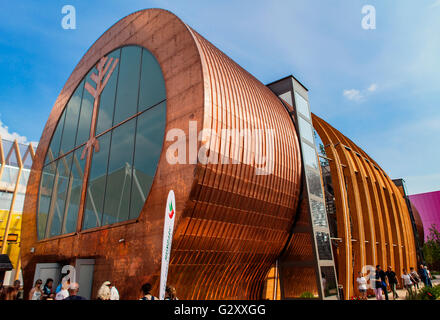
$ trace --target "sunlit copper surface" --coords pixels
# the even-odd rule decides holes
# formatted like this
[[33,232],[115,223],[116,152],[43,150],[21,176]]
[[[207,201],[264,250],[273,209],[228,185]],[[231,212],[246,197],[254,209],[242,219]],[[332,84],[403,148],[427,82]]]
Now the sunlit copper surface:
[[[93,281],[93,297],[101,283],[109,279],[118,289],[123,300],[139,297],[139,286],[146,281],[152,282],[156,296],[160,271],[164,213],[168,191],[173,189],[176,196],[176,223],[168,282],[176,287],[180,299],[255,299],[261,297],[264,277],[286,244],[293,221],[298,200],[301,168],[298,141],[294,126],[282,104],[271,91],[201,36],[168,11],[152,9],[134,13],[119,21],[100,37],[79,62],[57,99],[42,135],[29,181],[23,216],[23,259],[25,290],[30,290],[36,263],[51,262],[73,265],[76,258],[92,258],[96,260]],[[237,129],[274,129],[274,173],[269,175],[255,175],[255,164],[169,164],[166,159],[166,150],[174,141],[165,142],[152,188],[138,220],[86,231],[78,229],[77,233],[37,242],[36,221],[38,191],[44,159],[53,133],[59,118],[74,90],[90,69],[106,54],[123,45],[139,45],[151,51],[161,66],[165,81],[167,97],[167,118],[166,131],[175,128],[182,129],[189,136],[189,121],[196,121],[199,129],[214,129],[219,135],[222,128]],[[239,158],[251,156],[253,149],[232,147],[219,153],[226,158],[235,158],[233,152],[238,151]],[[214,149],[222,143],[222,136],[211,140]]]

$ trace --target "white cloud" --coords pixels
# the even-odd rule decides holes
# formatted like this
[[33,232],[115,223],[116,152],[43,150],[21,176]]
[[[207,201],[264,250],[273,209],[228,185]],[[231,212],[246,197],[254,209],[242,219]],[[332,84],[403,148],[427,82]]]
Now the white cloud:
[[371,84],[369,88],[367,90],[370,92],[375,92],[377,89],[377,84],[373,83],[374,84]]
[[17,140],[18,143],[21,143],[26,144],[31,143],[35,148],[38,144],[38,142],[33,142],[28,141],[27,137],[23,136],[16,132],[10,132],[9,127],[3,123],[1,119],[0,120],[0,137],[3,139],[12,141]]
[[347,89],[343,90],[343,96],[349,100],[356,101],[362,101],[367,95],[372,93],[376,91],[378,87],[376,83],[372,83],[369,87],[363,90],[353,89]]
[[360,92],[360,91],[355,89],[352,89],[348,90],[344,90],[343,93],[344,97],[345,97],[350,100],[359,101],[363,98],[363,96]]

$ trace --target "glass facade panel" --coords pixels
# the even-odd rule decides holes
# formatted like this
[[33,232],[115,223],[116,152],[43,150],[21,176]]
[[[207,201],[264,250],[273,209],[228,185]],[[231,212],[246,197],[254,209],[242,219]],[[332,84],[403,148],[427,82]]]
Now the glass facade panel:
[[0,191],[0,210],[5,210],[9,211],[10,209],[13,193],[9,192]]
[[66,113],[62,138],[60,150],[60,155],[62,155],[74,148],[76,135],[78,124],[78,120],[80,112],[81,102],[84,84],[82,81],[79,86],[75,91],[68,103],[66,109]]
[[139,101],[139,107],[138,111],[142,111],[162,101],[166,98],[165,86],[163,77],[162,72],[158,63],[154,56],[147,50],[142,50],[142,66],[140,86]]
[[[88,140],[90,136],[91,123],[93,111],[94,103],[94,97],[84,88],[83,93],[80,115],[79,119],[77,136],[75,145],[78,146],[82,144]],[[86,82],[90,84],[92,87],[96,88],[96,83],[90,79],[92,72],[97,74],[96,68],[93,68],[86,77]]]
[[22,213],[23,211],[25,196],[25,194],[21,193],[17,193],[15,198],[13,210],[14,212],[18,212]]
[[323,193],[321,181],[321,177],[319,173],[312,170],[306,170],[307,180],[308,185],[310,194],[312,194],[320,198],[324,197],[323,196]]
[[90,229],[101,225],[101,221],[106,183],[106,178],[110,141],[111,134],[107,133],[98,139],[100,147],[99,152],[94,151],[93,156],[92,163],[88,180],[86,203],[84,213],[84,218],[83,229]]
[[317,232],[316,235],[317,244],[319,256],[320,261],[321,260],[333,260],[332,257],[330,245],[330,238],[329,234],[321,232]]
[[19,168],[7,165],[5,165],[3,171],[1,178],[1,182],[3,182],[9,184],[15,184],[17,181],[18,174]]
[[321,269],[322,285],[323,283],[324,295],[325,297],[334,296],[338,295],[338,290],[335,272],[334,268],[329,266],[322,266]]
[[58,157],[60,146],[64,124],[65,114],[65,109],[59,121],[56,129],[51,141],[48,152],[46,157],[45,164],[46,164],[52,161]]
[[136,46],[130,46],[126,47],[123,47],[121,51],[121,57],[119,74],[117,90],[115,111],[113,125],[117,124],[133,115],[137,112],[138,96],[139,86],[141,55],[141,48]]
[[314,143],[313,130],[311,125],[308,121],[304,120],[300,115],[298,118],[299,126],[302,138],[304,138],[308,140],[309,142]]
[[313,199],[310,199],[312,214],[314,226],[321,227],[327,227],[327,223],[326,216],[325,206],[323,202],[317,201]]
[[49,235],[50,237],[59,235],[61,232],[61,228],[64,216],[65,203],[67,192],[69,180],[70,169],[72,161],[72,153],[62,158],[57,161],[57,169],[54,182],[53,191],[50,208],[47,228],[50,230]]
[[102,225],[105,225],[128,220],[129,216],[132,173],[132,167],[135,129],[136,119],[134,119],[113,130],[107,178],[107,184],[106,188],[104,212]]
[[[38,222],[38,233],[39,239],[77,231],[78,214],[84,206],[83,230],[137,218],[148,195],[155,174],[163,143],[166,117],[166,96],[164,79],[159,65],[153,55],[147,50],[137,46],[127,46],[112,52],[107,56],[113,58],[112,65],[107,64],[111,69],[116,59],[120,59],[99,98],[99,106],[94,105],[95,99],[85,88],[85,82],[96,89],[96,84],[90,75],[97,74],[96,66],[90,70],[68,102],[53,136],[45,161],[46,165],[43,170],[39,197]],[[95,106],[97,108],[96,129],[92,133],[99,143],[99,147],[90,148],[83,144],[89,141],[94,124],[91,122]],[[91,162],[87,177],[84,177],[86,160],[91,156]],[[84,204],[80,201],[83,187],[87,187]],[[27,171],[19,181],[26,183],[29,175]],[[140,112],[138,116],[125,123],[120,124]],[[53,161],[59,157],[60,147],[65,156]],[[80,159],[86,146],[85,157]]]
[[307,119],[310,119],[310,112],[309,108],[308,103],[301,95],[296,92],[295,93],[295,99],[297,111],[301,114]]
[[[119,67],[119,61],[110,77],[108,82],[103,91],[100,97],[100,103],[98,111],[98,115],[96,131],[97,135],[111,128],[112,126],[114,109],[115,103],[116,89],[118,77]],[[120,54],[121,50],[119,49],[108,55],[109,58],[113,58],[112,65],[116,59],[120,59]]]
[[25,188],[27,187],[28,179],[29,179],[30,171],[29,169],[22,169],[21,175],[19,181],[20,186],[24,187]]
[[50,205],[51,199],[56,168],[56,164],[57,163],[53,162],[43,168],[39,196],[39,205],[37,221],[37,226],[38,238],[43,239],[45,235],[46,226]]
[[83,179],[84,175],[85,159],[81,160],[81,154],[82,150],[80,149],[74,152],[72,161],[69,184],[69,188],[67,193],[66,204],[66,216],[63,223],[62,232],[64,234],[75,232],[77,225],[77,220],[82,188]]
[[307,144],[303,142],[301,143],[302,147],[302,151],[304,162],[307,165],[315,169],[318,169],[318,163],[315,149]]
[[133,182],[131,200],[130,219],[138,217],[148,195],[155,175],[162,147],[164,137],[166,120],[166,101],[159,105],[145,112],[138,117],[134,160],[133,173]]

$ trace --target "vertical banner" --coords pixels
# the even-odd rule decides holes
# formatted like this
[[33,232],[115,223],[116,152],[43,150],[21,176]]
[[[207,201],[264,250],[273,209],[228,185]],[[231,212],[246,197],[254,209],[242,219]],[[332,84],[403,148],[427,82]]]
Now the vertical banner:
[[175,216],[175,212],[176,208],[174,191],[172,189],[168,195],[165,212],[164,227],[163,239],[162,258],[161,270],[159,299],[164,301],[167,281],[168,271],[171,249]]

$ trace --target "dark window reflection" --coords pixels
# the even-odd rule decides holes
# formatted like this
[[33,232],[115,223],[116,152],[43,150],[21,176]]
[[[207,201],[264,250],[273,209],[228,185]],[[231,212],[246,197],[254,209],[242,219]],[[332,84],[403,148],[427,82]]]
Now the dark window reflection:
[[[162,149],[166,117],[166,97],[164,80],[159,64],[153,55],[147,50],[137,46],[127,46],[109,53],[108,57],[113,59],[111,66],[107,60],[108,72],[118,58],[119,59],[101,95],[97,109],[96,128],[94,135],[99,142],[99,151],[95,148],[91,157],[91,165],[85,186],[84,182],[85,166],[89,150],[84,153],[85,157],[81,158],[90,138],[91,122],[96,100],[85,88],[85,82],[96,89],[96,84],[92,77],[92,73],[98,74],[95,66],[91,69],[75,91],[67,104],[53,135],[45,161],[46,165],[43,170],[39,195],[38,224],[38,239],[75,232],[80,208],[82,190],[86,185],[83,223],[82,228],[87,229],[119,222],[138,217],[151,188]],[[127,120],[137,114],[137,117]]]
[[44,238],[45,234],[47,221],[51,199],[56,168],[56,164],[54,162],[44,167],[42,174],[40,187],[39,198],[39,205],[37,222],[37,226],[38,238],[40,239]]
[[330,239],[329,234],[321,232],[317,232],[316,235],[317,244],[319,256],[320,261],[321,260],[332,260],[332,257],[330,245]]
[[140,47],[132,46],[127,47],[123,47],[121,51],[121,57],[119,75],[116,97],[116,104],[113,125],[117,124],[133,115],[137,112],[137,108],[139,85],[140,71],[141,49]]
[[46,164],[52,161],[58,157],[59,153],[61,138],[64,125],[66,111],[63,111],[62,115],[59,121],[56,129],[53,135],[47,154],[45,161],[45,165]]
[[[118,77],[119,67],[119,63],[118,63],[110,77],[108,82],[103,91],[100,97],[100,103],[98,111],[98,115],[96,131],[97,135],[112,127],[113,117],[115,102],[116,92],[116,88]],[[109,68],[114,64],[116,59],[120,59],[120,49],[119,49],[108,55],[109,59],[107,63],[110,63],[110,58],[113,58],[112,64]]]
[[338,291],[336,277],[334,268],[335,267],[325,266],[321,267],[321,275],[323,288],[325,297],[333,296],[337,295],[337,289]]
[[108,159],[110,142],[110,133],[107,133],[98,139],[100,148],[99,152],[93,152],[93,159],[90,171],[88,182],[86,198],[86,203],[84,213],[84,218],[83,229],[90,229],[101,225],[101,221],[103,206],[106,181],[107,175],[106,177]]
[[165,130],[166,114],[166,103],[164,102],[159,105],[149,110],[138,117],[133,174],[133,182],[131,198],[130,218],[136,218],[139,214],[144,204],[151,187],[153,179],[155,175],[158,161],[161,153]]
[[315,226],[322,227],[327,227],[327,223],[325,207],[323,202],[317,201],[313,199],[310,199],[311,209],[313,218],[313,222]]
[[140,88],[139,99],[139,110],[137,111],[142,111],[164,100],[166,97],[164,82],[162,72],[159,65],[153,55],[147,50],[143,50],[142,59],[142,68]]
[[110,224],[127,220],[129,216],[129,206],[131,186],[133,154],[136,118],[113,130],[109,163],[107,178],[107,185],[106,189],[103,221],[102,225]]
[[[76,147],[82,144],[88,140],[90,136],[90,131],[92,115],[93,114],[94,98],[88,91],[84,89],[82,101],[78,126],[78,130],[76,140]],[[91,80],[91,76],[92,72],[96,74],[97,73],[96,68],[93,68],[86,77],[86,82],[90,84],[92,87],[96,88],[96,83]]]
[[75,145],[75,141],[77,130],[81,103],[84,84],[83,81],[75,91],[68,103],[66,109],[66,116],[65,120],[60,151],[60,155],[64,154],[73,149]]
[[69,183],[69,188],[66,197],[66,216],[63,223],[62,232],[64,234],[72,233],[76,231],[77,223],[77,219],[81,195],[83,179],[84,175],[85,159],[81,161],[81,154],[82,150],[80,149],[75,151],[73,156],[71,168],[71,173]]
[[321,176],[317,172],[310,170],[306,170],[307,177],[307,181],[309,188],[310,193],[320,198],[322,198],[323,197],[321,180]]

